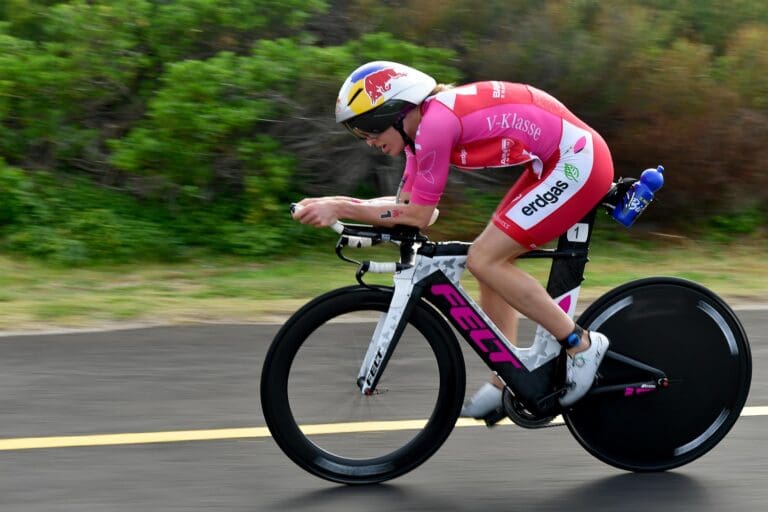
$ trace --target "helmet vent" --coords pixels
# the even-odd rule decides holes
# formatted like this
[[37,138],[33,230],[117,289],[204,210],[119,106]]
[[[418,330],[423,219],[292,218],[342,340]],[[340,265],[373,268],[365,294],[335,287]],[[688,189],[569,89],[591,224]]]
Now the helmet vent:
[[348,103],[347,106],[350,106],[359,95],[359,94],[363,92],[363,88],[359,88],[352,97]]

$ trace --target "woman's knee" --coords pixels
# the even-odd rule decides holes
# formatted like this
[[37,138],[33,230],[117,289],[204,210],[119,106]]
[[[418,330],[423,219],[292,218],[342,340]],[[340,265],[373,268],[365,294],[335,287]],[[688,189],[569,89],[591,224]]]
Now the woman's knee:
[[489,265],[487,255],[484,255],[480,247],[473,245],[469,249],[466,266],[468,270],[479,280],[484,281],[483,277],[484,273],[483,271],[488,268]]
[[482,244],[476,244],[471,247],[468,254],[467,265],[467,269],[479,280],[487,283],[496,273],[494,269],[501,265],[507,265],[511,264],[510,258],[505,255],[497,255],[492,251],[484,251]]
[[475,241],[468,252],[467,269],[481,281],[489,281],[496,273],[495,269],[509,265],[514,264],[515,259],[528,250],[499,229],[491,222]]

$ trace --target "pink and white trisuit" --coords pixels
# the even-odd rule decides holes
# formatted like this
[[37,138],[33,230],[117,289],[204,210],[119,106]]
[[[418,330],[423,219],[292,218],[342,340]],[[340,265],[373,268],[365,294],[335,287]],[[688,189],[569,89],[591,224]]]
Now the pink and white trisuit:
[[415,154],[406,148],[407,161],[403,179],[402,192],[410,193],[410,202],[422,205],[437,205],[445,187],[450,164],[466,169],[525,165],[525,171],[505,196],[493,216],[494,224],[523,246],[534,248],[557,237],[586,215],[607,193],[613,181],[613,166],[609,149],[601,136],[572,113],[554,97],[529,85],[495,81],[468,84],[439,93],[427,99],[421,106],[422,117],[415,140]]

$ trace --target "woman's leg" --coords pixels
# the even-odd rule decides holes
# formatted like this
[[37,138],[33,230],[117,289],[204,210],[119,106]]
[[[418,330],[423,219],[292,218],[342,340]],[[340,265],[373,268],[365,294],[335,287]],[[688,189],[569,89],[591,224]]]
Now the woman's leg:
[[[501,300],[543,327],[560,341],[577,331],[575,323],[552,299],[541,284],[514,264],[517,257],[531,249],[558,236],[589,212],[609,190],[613,176],[613,167],[609,150],[601,137],[578,120],[564,121],[560,145],[560,160],[548,164],[542,175],[536,175],[530,169],[523,173],[506,195],[494,214],[492,221],[475,242],[469,253],[468,268],[481,284],[481,289],[489,298],[480,302],[485,309],[487,303],[493,314],[488,313],[506,334],[508,316],[500,304]],[[586,393],[609,344],[608,339],[598,333],[583,332],[577,345],[569,346],[566,382],[569,387],[567,393],[559,401],[567,407]],[[500,393],[486,386],[486,395],[495,394],[500,398]],[[510,339],[516,338],[516,323],[512,336],[506,335]],[[539,204],[547,197],[546,205]],[[469,402],[482,393],[478,392]]]
[[[514,264],[515,259],[528,250],[503,232],[491,222],[470,249],[467,267],[478,280],[481,287],[481,307],[489,309],[488,314],[510,340],[517,340],[517,311],[520,311],[560,340],[564,339],[574,332],[576,324],[554,301],[543,286],[534,278]],[[571,405],[588,390],[608,345],[608,339],[598,333],[583,331],[578,344],[567,349],[569,360],[567,380],[571,388],[561,401],[564,406]],[[488,415],[501,406],[501,391],[504,385],[494,375],[490,382],[481,387],[464,405],[462,416],[481,418]],[[599,342],[593,347],[592,340]],[[502,301],[508,305],[503,307]]]
[[511,306],[507,303],[505,299],[482,281],[478,281],[480,294],[479,298],[479,302],[482,309],[513,345],[517,345],[518,327],[518,312]]
[[[478,280],[480,293],[479,300],[482,309],[491,319],[504,335],[513,345],[518,345],[517,341],[519,320],[519,314],[514,308],[507,303],[505,299],[488,286],[482,282]],[[500,390],[504,387],[503,383],[495,374],[491,376],[490,383]]]
[[[467,265],[471,273],[488,289],[494,292],[495,296],[502,299],[512,308],[520,312],[543,327],[558,339],[563,339],[573,332],[575,323],[553,300],[542,285],[534,278],[514,264],[514,260],[529,250],[511,238],[492,223],[489,224],[470,249]],[[588,346],[588,340],[584,339],[582,343],[571,349],[574,354]]]

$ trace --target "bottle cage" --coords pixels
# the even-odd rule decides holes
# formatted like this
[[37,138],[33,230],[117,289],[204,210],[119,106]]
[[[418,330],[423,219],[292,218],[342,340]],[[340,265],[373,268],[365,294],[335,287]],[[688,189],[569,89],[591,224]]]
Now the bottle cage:
[[635,178],[624,178],[622,177],[615,183],[609,192],[602,201],[602,205],[606,207],[611,212],[616,208],[619,202],[633,184],[638,180]]

